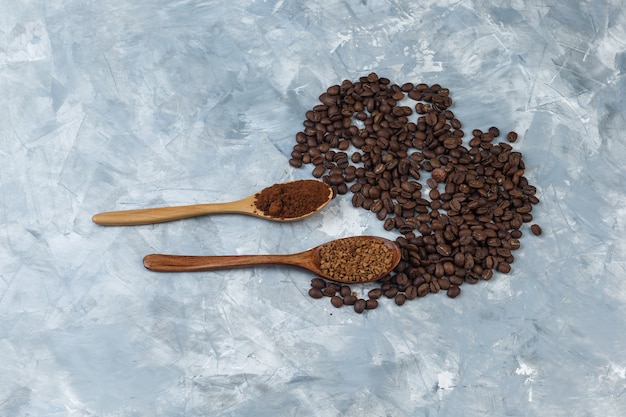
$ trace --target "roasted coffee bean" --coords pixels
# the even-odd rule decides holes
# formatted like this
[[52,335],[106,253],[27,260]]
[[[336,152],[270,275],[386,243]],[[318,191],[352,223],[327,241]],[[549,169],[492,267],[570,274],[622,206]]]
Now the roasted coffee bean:
[[400,306],[404,304],[407,298],[405,294],[400,293],[396,295],[394,299],[396,305]]
[[428,282],[421,284],[417,289],[417,293],[418,297],[423,297],[427,295],[430,291],[430,287]]
[[324,296],[321,289],[317,288],[311,288],[308,293],[310,297],[317,299],[321,298]]
[[337,291],[336,290],[335,288],[331,286],[328,286],[322,290],[322,294],[326,296],[331,297],[335,295]]
[[481,274],[481,278],[484,280],[490,280],[493,276],[493,270],[489,269],[485,269]]
[[354,194],[352,198],[352,205],[357,208],[360,207],[362,207],[365,200],[363,196],[360,194]]
[[453,285],[459,286],[463,284],[463,277],[468,274],[465,271],[462,276],[458,275],[451,275],[449,278],[450,284]]
[[344,182],[344,178],[342,174],[334,174],[330,175],[328,180],[330,185],[338,185]]
[[476,284],[478,281],[478,277],[472,273],[469,273],[465,275],[464,280],[467,283],[472,284]]
[[500,133],[499,129],[497,127],[493,126],[488,129],[488,132],[494,137],[498,137]]
[[368,297],[371,299],[377,299],[381,297],[382,295],[382,291],[380,288],[377,288],[373,289],[368,292]]
[[447,176],[447,172],[443,169],[439,168],[435,168],[431,173],[431,178],[437,182],[440,183],[444,182]]
[[535,235],[538,236],[542,234],[542,230],[540,226],[536,224],[532,224],[530,228],[531,232]]
[[299,168],[303,166],[303,162],[301,159],[297,159],[291,158],[290,160],[289,158],[289,163],[291,166],[295,168]]
[[439,278],[438,282],[440,289],[445,291],[449,289],[450,287],[450,281],[447,279],[442,279],[444,278],[440,279]]
[[409,283],[409,279],[407,275],[404,273],[398,273],[395,278],[396,278],[396,283],[400,286],[404,286],[408,284]]
[[355,303],[354,304],[354,311],[359,314],[363,313],[366,307],[366,300],[362,299],[357,299]]
[[426,181],[428,186],[433,189],[437,188],[438,187],[438,183],[435,179],[431,177]]
[[387,218],[385,221],[384,226],[383,226],[385,230],[393,230],[394,227],[395,229],[395,222],[393,218]]
[[460,287],[456,285],[451,285],[448,289],[446,293],[448,297],[452,298],[456,298],[459,294],[460,296],[461,291]]
[[336,295],[331,297],[331,303],[334,307],[338,308],[344,305],[344,302],[342,298]]
[[415,285],[410,285],[406,288],[405,292],[406,298],[410,300],[415,299],[417,296],[417,287],[413,286]]
[[394,298],[398,293],[398,288],[396,287],[392,287],[390,288],[384,292],[385,297],[390,298]]
[[448,245],[444,243],[438,243],[436,247],[436,251],[441,255],[445,257],[446,257],[450,256],[452,252],[452,248]]
[[349,295],[344,296],[343,301],[344,305],[354,305],[357,300],[357,297],[351,294]]
[[368,310],[374,309],[378,307],[378,301],[375,299],[370,299],[366,300],[365,308]]
[[340,289],[340,295],[343,297],[345,297],[351,294],[351,289],[349,286],[345,285],[342,285]]
[[479,229],[472,231],[472,238],[476,240],[481,242],[486,240],[487,239],[487,235],[485,231],[480,229]]
[[321,278],[313,278],[311,281],[311,286],[314,288],[321,289],[325,288],[327,284],[325,280]]
[[317,178],[321,178],[325,173],[326,172],[326,168],[322,165],[319,165],[315,167],[312,172],[312,175]]
[[370,209],[373,213],[377,213],[381,211],[384,207],[383,206],[383,202],[380,200],[375,200],[372,204],[370,208]]
[[518,134],[515,132],[512,131],[508,133],[506,137],[507,140],[512,143],[517,141],[518,137]]
[[521,246],[520,241],[517,239],[511,238],[508,242],[508,244],[511,250],[516,250],[520,248]]

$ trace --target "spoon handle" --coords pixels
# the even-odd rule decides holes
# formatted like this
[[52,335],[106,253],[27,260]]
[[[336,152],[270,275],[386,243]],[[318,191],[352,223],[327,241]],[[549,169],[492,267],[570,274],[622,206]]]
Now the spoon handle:
[[212,203],[180,206],[153,208],[105,212],[97,214],[92,217],[92,221],[97,224],[105,226],[126,226],[143,225],[159,223],[218,213],[247,213],[252,210],[244,199],[239,201],[224,203]]
[[182,272],[205,271],[262,265],[278,264],[287,265],[298,266],[309,269],[313,264],[307,257],[302,254],[278,255],[241,255],[219,256],[191,256],[179,255],[151,254],[145,256],[143,260],[144,266],[148,269],[155,271],[166,272]]

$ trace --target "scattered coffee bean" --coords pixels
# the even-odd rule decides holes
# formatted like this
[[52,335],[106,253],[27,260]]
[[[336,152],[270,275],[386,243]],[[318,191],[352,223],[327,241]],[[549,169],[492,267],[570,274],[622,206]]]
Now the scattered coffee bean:
[[400,293],[396,295],[394,299],[396,305],[400,306],[404,304],[407,298],[405,294],[401,293]]
[[340,289],[340,293],[342,297],[343,297],[347,296],[351,294],[351,290],[349,286],[345,285],[342,285]]
[[344,296],[343,301],[344,305],[354,305],[357,300],[357,297],[353,295],[346,295],[348,296]]
[[535,235],[538,236],[542,234],[542,228],[538,225],[536,224],[532,224],[530,228],[531,232]]
[[417,294],[419,297],[423,297],[427,295],[430,291],[430,284],[428,283],[422,283],[417,289]]
[[398,293],[398,287],[392,287],[385,291],[384,295],[388,298],[394,298]]
[[509,132],[506,137],[508,141],[512,143],[516,142],[518,138],[518,134],[517,133],[512,131],[513,132]]
[[343,306],[344,302],[342,298],[338,296],[335,296],[331,297],[331,303],[334,307],[338,308],[342,306]]
[[326,282],[324,279],[320,278],[313,278],[311,281],[311,285],[313,288],[322,289],[326,287]]
[[459,286],[453,285],[449,287],[449,288],[447,291],[447,296],[451,298],[456,298],[461,292],[461,290]]
[[413,286],[415,285],[411,285],[406,288],[405,293],[407,299],[411,300],[416,298],[418,294],[417,293],[417,287]]
[[318,288],[311,288],[308,293],[309,293],[309,296],[313,298],[318,299],[323,297],[323,295],[322,291]]
[[362,299],[358,299],[354,304],[354,311],[357,313],[363,313],[366,307],[366,300]]
[[380,288],[377,288],[373,289],[368,292],[368,297],[371,299],[377,299],[381,297],[382,295],[382,291]]
[[324,296],[332,297],[333,296],[336,294],[336,289],[330,286],[328,286],[321,290],[321,291]]

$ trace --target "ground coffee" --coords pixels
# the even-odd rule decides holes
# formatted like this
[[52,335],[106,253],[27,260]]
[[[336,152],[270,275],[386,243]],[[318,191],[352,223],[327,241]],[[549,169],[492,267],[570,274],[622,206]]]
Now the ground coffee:
[[264,189],[255,195],[255,204],[256,208],[265,214],[276,218],[287,219],[300,217],[315,211],[328,200],[329,194],[328,186],[321,182],[316,180],[298,180],[298,181],[276,184]]

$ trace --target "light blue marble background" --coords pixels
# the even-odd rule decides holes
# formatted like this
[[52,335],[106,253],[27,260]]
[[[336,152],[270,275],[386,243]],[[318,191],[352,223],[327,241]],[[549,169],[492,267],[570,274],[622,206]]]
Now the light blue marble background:
[[[622,1],[353,0],[331,1],[0,0],[0,416],[387,416],[620,416],[626,409],[626,161],[625,128],[626,19]],[[151,252],[198,254],[283,253],[304,250],[331,239],[361,233],[388,235],[372,214],[351,208],[349,195],[334,200],[324,212],[299,223],[281,224],[228,215],[131,228],[96,227],[91,215],[108,210],[235,200],[279,181],[310,177],[309,169],[293,170],[287,161],[305,113],[328,86],[375,72],[394,81],[439,83],[451,89],[455,113],[467,128],[517,130],[522,138],[514,146],[524,154],[528,177],[538,188],[541,201],[533,213],[545,233],[538,239],[526,231],[511,274],[472,286],[466,284],[459,299],[431,295],[397,308],[390,299],[363,316],[308,297],[310,273],[286,268],[269,267],[214,273],[158,274],[143,269],[141,258]]]

